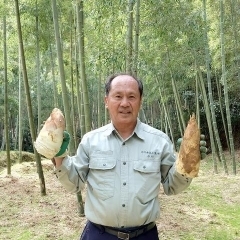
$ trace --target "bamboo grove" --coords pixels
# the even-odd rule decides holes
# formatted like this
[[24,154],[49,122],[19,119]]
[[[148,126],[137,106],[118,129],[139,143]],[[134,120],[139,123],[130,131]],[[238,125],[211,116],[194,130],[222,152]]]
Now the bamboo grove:
[[[1,150],[29,151],[34,152],[32,144],[44,121],[55,106],[62,109],[66,118],[67,130],[73,137],[70,146],[70,151],[73,155],[83,134],[108,122],[109,117],[103,105],[104,83],[108,75],[118,72],[127,72],[137,75],[144,83],[144,100],[140,116],[141,120],[167,133],[174,143],[183,133],[190,115],[195,111],[202,134],[206,136],[208,152],[212,157],[214,173],[217,173],[220,166],[227,173],[236,174],[238,161],[235,150],[239,148],[240,98],[240,45],[239,40],[240,18],[239,14],[240,2],[235,0],[225,1],[187,0],[149,1],[131,0],[127,1],[119,0],[108,1],[104,0],[77,1],[16,0],[11,2],[4,0],[0,1],[0,22],[1,26],[0,39],[1,44],[0,53],[0,144]],[[40,157],[35,153],[38,164],[38,173],[42,173]],[[225,151],[230,152],[231,159],[226,160]],[[44,178],[40,184],[44,185]]]

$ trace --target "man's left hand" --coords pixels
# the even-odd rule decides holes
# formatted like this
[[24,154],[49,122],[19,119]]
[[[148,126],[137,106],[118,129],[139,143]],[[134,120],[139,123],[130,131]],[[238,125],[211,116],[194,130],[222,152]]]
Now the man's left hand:
[[[206,135],[202,134],[200,136],[200,151],[201,159],[202,161],[205,157],[206,159],[207,153],[207,149],[206,145],[205,136]],[[177,141],[177,150],[179,151],[183,138],[179,138]]]

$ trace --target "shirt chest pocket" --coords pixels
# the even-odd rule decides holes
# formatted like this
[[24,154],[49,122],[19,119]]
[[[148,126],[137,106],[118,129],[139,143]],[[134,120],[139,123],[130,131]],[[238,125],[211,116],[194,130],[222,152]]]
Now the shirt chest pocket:
[[133,165],[134,173],[134,185],[135,189],[134,190],[138,199],[143,203],[145,203],[157,197],[158,196],[161,179],[160,166],[160,160],[151,160],[147,159],[145,160],[140,160],[134,161],[134,167]]
[[160,172],[160,161],[156,160],[142,160],[138,161],[134,161],[134,170],[139,171],[137,172],[150,173],[155,173]]
[[115,175],[116,161],[113,157],[109,157],[95,156],[91,160],[89,164],[90,172],[89,170],[88,179],[88,184],[90,189],[88,190],[92,191],[93,196],[94,195],[98,198],[104,200],[111,198],[114,194],[115,184]]

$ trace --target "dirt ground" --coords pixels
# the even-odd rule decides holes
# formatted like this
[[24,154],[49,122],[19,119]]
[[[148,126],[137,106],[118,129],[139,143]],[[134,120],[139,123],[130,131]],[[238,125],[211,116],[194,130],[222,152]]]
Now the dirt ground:
[[[38,175],[36,172],[36,163],[30,161],[19,164],[13,164],[11,171],[11,176],[6,174],[6,169],[0,171],[0,240],[25,240],[29,239],[70,240],[78,240],[86,221],[85,217],[80,217],[78,214],[76,195],[67,193],[58,181],[53,173],[53,167],[50,160],[44,159],[42,162],[47,192],[47,196],[41,196]],[[209,228],[209,224],[217,231],[224,227],[222,222],[217,218],[216,214],[206,208],[201,208],[196,205],[192,195],[196,193],[199,184],[204,187],[209,188],[214,188],[214,184],[209,185],[209,177],[211,174],[211,183],[215,182],[216,186],[224,183],[222,195],[226,197],[225,201],[231,204],[231,202],[240,203],[239,176],[234,176],[228,177],[222,174],[219,176],[203,170],[201,170],[200,175],[191,185],[192,187],[179,195],[173,196],[167,196],[161,191],[159,195],[161,206],[161,217],[157,223],[160,240],[179,239],[208,239],[202,237]],[[236,238],[230,239],[239,239],[240,232],[236,232]],[[230,178],[231,185],[225,180]],[[203,168],[208,163],[202,163]],[[219,240],[225,238],[215,238]],[[82,192],[84,198],[85,192]]]

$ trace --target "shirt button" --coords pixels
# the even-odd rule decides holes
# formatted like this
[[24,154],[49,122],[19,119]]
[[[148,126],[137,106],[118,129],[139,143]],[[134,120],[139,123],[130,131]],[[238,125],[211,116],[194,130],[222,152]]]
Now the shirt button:
[[125,145],[125,142],[123,142],[123,145]]
[[126,162],[123,162],[123,165],[126,165]]
[[146,169],[146,166],[143,166],[143,169]]
[[123,184],[125,187],[126,183],[126,182],[124,182]]
[[105,162],[103,165],[104,166],[106,166]]
[[125,207],[125,204],[122,204],[122,207]]

